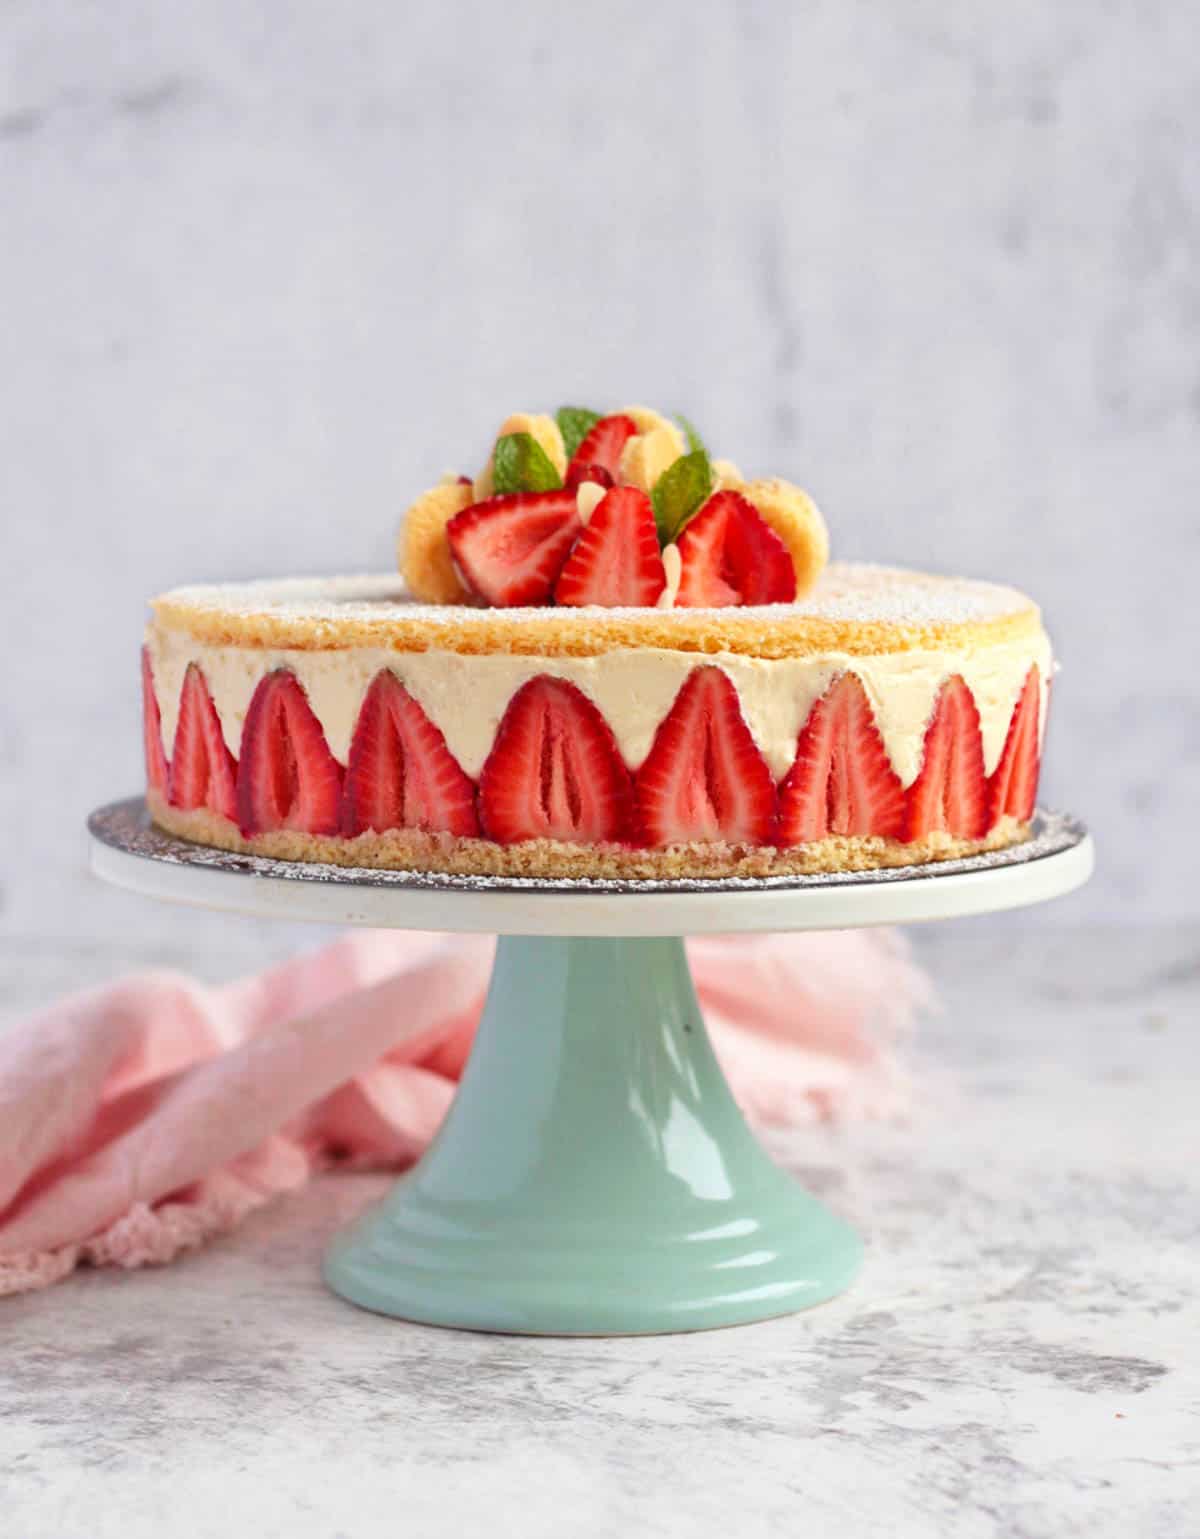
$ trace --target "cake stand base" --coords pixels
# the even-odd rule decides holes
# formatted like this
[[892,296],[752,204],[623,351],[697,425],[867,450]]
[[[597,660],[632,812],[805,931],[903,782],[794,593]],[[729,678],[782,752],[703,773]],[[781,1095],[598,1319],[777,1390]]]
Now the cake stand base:
[[860,1264],[859,1238],[769,1161],[748,1132],[711,1051],[679,935],[826,929],[949,918],[1042,902],[1077,888],[1093,870],[1093,843],[1075,819],[1040,811],[1032,840],[1007,850],[921,867],[779,879],[658,882],[474,878],[314,865],[226,853],[176,839],[153,827],[140,797],[99,809],[90,818],[92,868],[105,879],[143,894],[267,917],[501,935],[487,1004],[461,1086],[433,1147],[386,1199],[333,1244],[324,1269],[331,1287],[354,1303],[385,1314],[441,1325],[533,1334],[625,1334],[697,1329],[752,1321],[813,1305],[844,1290]]
[[859,1266],[862,1246],[853,1231],[804,1192],[763,1154],[745,1124],[715,1060],[693,988],[681,939],[501,937],[478,1036],[458,1094],[434,1145],[388,1197],[333,1244],[324,1270],[336,1292],[365,1308],[432,1324],[508,1332],[607,1335],[700,1329],[758,1320],[820,1302],[844,1290]]

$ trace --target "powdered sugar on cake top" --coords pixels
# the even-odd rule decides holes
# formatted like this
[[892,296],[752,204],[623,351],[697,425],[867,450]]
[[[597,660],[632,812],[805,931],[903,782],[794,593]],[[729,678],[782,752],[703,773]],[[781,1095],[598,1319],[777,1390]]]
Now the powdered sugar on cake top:
[[[992,583],[864,564],[832,563],[809,595],[794,604],[739,608],[737,616],[784,621],[806,617],[834,622],[921,627],[979,623],[1031,610],[1031,601],[1015,589]],[[174,607],[246,617],[266,615],[315,623],[344,621],[368,622],[401,617],[460,628],[474,625],[521,627],[552,614],[562,620],[569,612],[544,608],[502,609],[423,605],[410,599],[400,577],[385,574],[321,578],[284,578],[220,585],[177,587],[159,601]],[[671,617],[729,616],[730,610],[654,612],[657,624],[670,623]],[[647,610],[602,610],[612,618],[646,616]],[[598,611],[576,610],[581,617]]]

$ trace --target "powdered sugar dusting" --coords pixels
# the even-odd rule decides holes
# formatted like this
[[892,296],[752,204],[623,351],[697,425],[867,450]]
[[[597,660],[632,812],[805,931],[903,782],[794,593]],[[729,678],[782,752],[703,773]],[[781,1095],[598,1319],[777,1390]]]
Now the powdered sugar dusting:
[[[173,606],[246,617],[265,615],[313,623],[346,621],[367,622],[403,618],[461,629],[474,625],[522,627],[546,618],[547,608],[477,609],[466,606],[429,606],[412,601],[399,576],[382,574],[323,578],[283,578],[233,584],[180,587],[162,596]],[[864,564],[834,563],[827,569],[813,592],[797,603],[745,608],[736,612],[749,618],[785,620],[807,617],[832,621],[921,626],[977,623],[1032,609],[1031,601],[1015,589],[991,583]],[[660,624],[665,616],[659,611],[612,609],[601,613],[619,619],[653,613]],[[703,610],[686,610],[680,616],[703,614]],[[575,612],[582,616],[599,612],[584,608]],[[728,617],[728,609],[709,612]]]
[[975,623],[1031,609],[1031,601],[1015,589],[993,583],[865,564],[831,563],[813,591],[806,598],[787,608],[801,615],[837,621],[879,622],[913,626]]

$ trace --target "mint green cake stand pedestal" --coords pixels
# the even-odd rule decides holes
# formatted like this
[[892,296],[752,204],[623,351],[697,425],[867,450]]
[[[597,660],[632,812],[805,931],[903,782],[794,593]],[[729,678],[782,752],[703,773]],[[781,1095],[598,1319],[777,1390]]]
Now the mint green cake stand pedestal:
[[433,1147],[383,1203],[333,1245],[325,1273],[334,1290],[368,1308],[440,1324],[523,1332],[611,1334],[687,1330],[759,1319],[820,1302],[845,1289],[861,1263],[860,1239],[762,1154],[735,1104],[712,1052],[679,938],[501,937],[477,1040],[457,1097]]
[[336,1293],[369,1310],[436,1325],[517,1333],[599,1335],[683,1331],[751,1322],[814,1305],[845,1290],[861,1265],[862,1243],[847,1223],[816,1201],[762,1152],[739,1113],[712,1052],[679,937],[689,934],[834,928],[946,917],[1038,902],[1081,884],[1092,870],[1091,840],[1077,823],[1043,814],[1037,839],[1020,850],[918,870],[753,882],[687,884],[508,882],[310,866],[204,851],[153,829],[137,799],[102,809],[91,820],[93,868],[110,880],[146,893],[273,917],[415,929],[500,933],[485,1009],[465,1075],[442,1129],[420,1163],[332,1245],[324,1276]]

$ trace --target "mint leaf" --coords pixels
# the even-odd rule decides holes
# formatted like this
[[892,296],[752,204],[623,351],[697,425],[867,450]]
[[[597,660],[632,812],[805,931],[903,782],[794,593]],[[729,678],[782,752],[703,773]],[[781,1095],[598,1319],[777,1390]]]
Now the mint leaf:
[[707,452],[706,447],[700,435],[689,419],[681,414],[677,414],[677,420],[683,429],[687,440],[689,450],[693,452]]
[[501,436],[496,443],[493,460],[495,493],[501,495],[528,492],[540,492],[560,489],[562,482],[557,471],[545,452],[531,434],[523,432]]
[[565,450],[568,460],[572,458],[587,434],[601,419],[602,414],[585,408],[565,406],[559,409],[556,414],[556,420],[563,437]]
[[676,539],[688,521],[712,494],[714,482],[711,464],[705,450],[700,448],[678,459],[666,470],[652,489],[651,497],[660,544],[664,547]]

